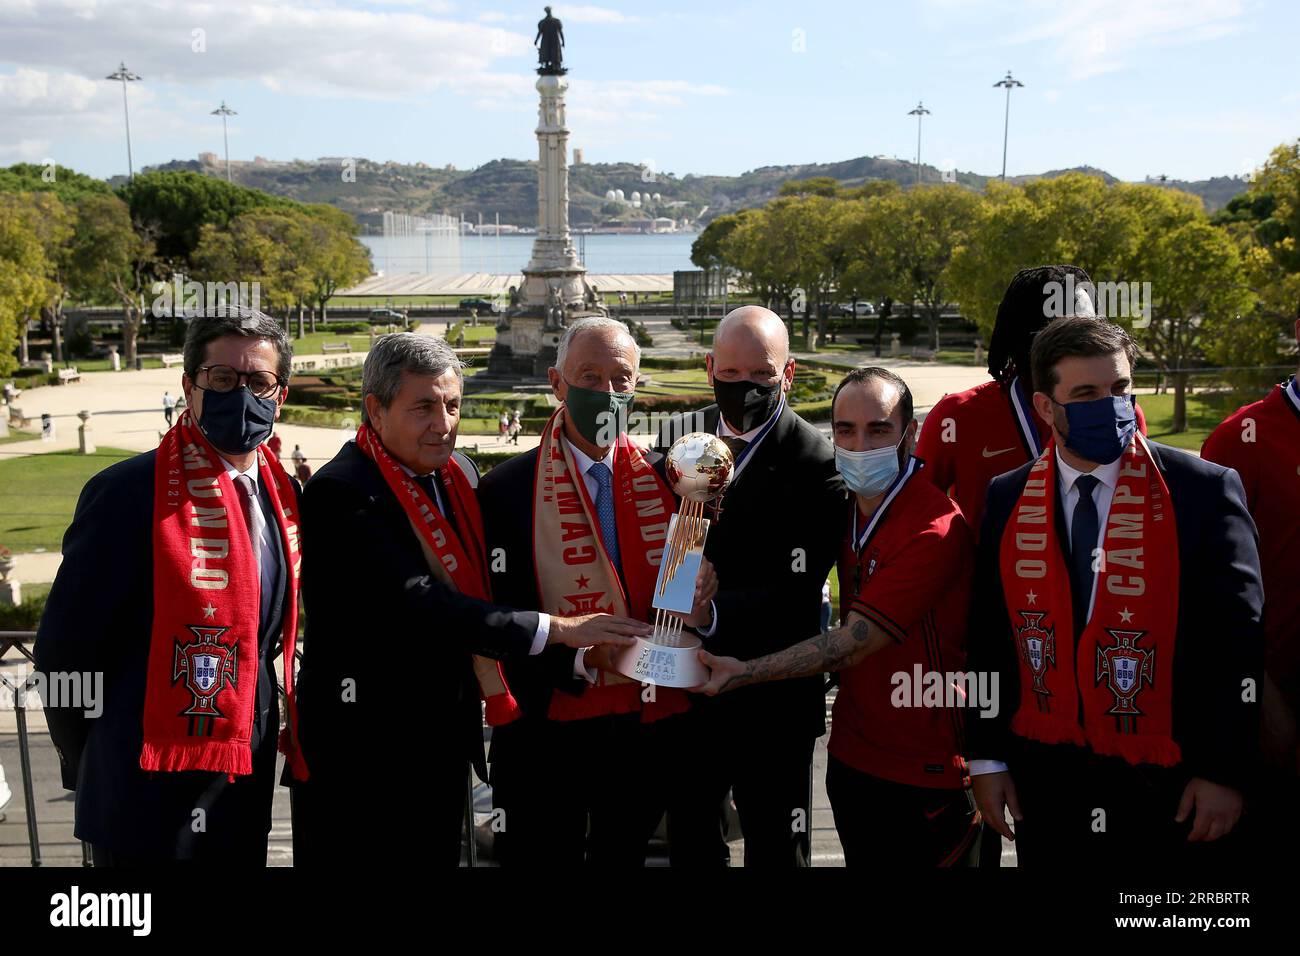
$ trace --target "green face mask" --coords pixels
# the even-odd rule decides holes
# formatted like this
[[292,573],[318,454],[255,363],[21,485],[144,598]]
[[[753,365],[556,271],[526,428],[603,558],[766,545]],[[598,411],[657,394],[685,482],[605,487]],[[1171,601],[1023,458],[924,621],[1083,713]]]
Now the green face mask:
[[627,419],[635,396],[634,392],[607,392],[588,389],[565,382],[568,386],[565,401],[567,412],[578,431],[587,441],[599,447],[609,447],[615,444],[619,435],[627,431]]

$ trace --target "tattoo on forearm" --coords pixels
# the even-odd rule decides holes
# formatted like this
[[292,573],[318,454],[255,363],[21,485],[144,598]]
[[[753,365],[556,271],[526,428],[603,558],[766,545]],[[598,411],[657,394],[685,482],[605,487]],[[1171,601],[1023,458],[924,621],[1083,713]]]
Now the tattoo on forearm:
[[808,676],[841,669],[849,664],[870,638],[871,630],[866,620],[860,618],[847,625],[810,639],[783,650],[746,663],[744,672],[729,678],[722,687],[723,691],[747,684],[773,680]]

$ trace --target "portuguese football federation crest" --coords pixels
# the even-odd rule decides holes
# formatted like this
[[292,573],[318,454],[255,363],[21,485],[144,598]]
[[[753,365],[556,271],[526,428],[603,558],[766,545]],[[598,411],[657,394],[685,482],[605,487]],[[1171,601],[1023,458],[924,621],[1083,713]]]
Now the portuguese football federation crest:
[[176,639],[172,680],[174,684],[182,679],[193,697],[192,704],[179,715],[198,719],[190,721],[195,735],[211,734],[212,727],[211,718],[224,717],[216,705],[217,696],[226,686],[237,687],[237,646],[223,644],[218,640],[229,628],[223,627],[187,625],[195,636],[195,640],[183,644],[180,639]]
[[1047,710],[1047,698],[1053,696],[1044,683],[1048,665],[1055,667],[1055,639],[1054,628],[1046,628],[1041,624],[1046,612],[1018,611],[1024,620],[1024,625],[1017,629],[1017,643],[1022,657],[1033,676],[1033,692],[1038,695],[1040,709]]
[[1136,707],[1136,698],[1144,682],[1154,687],[1154,667],[1155,649],[1137,648],[1137,642],[1148,632],[1137,630],[1125,630],[1107,628],[1106,633],[1117,642],[1109,647],[1098,646],[1095,683],[1099,686],[1104,678],[1115,698],[1115,704],[1107,713],[1122,718],[1133,718],[1141,715],[1141,711]]

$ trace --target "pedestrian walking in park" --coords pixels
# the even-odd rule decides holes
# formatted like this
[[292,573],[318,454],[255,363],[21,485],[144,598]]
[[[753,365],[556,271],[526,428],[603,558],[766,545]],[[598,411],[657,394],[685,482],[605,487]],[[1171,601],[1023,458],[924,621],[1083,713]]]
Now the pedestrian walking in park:
[[163,398],[163,411],[168,427],[172,426],[174,413],[176,405],[175,399],[170,395],[169,391],[165,391]]

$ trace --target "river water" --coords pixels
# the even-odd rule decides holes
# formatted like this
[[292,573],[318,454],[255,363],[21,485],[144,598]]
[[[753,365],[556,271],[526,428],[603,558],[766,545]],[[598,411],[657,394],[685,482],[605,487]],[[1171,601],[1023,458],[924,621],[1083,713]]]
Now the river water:
[[[360,240],[371,250],[374,269],[386,275],[417,273],[433,275],[454,275],[477,272],[496,274],[516,273],[529,261],[534,236],[512,234],[499,236],[468,236],[456,237],[418,236],[387,238],[380,236],[362,236]],[[697,233],[664,233],[660,234],[610,234],[574,236],[574,244],[591,274],[664,274],[697,268],[690,262],[690,249]]]

